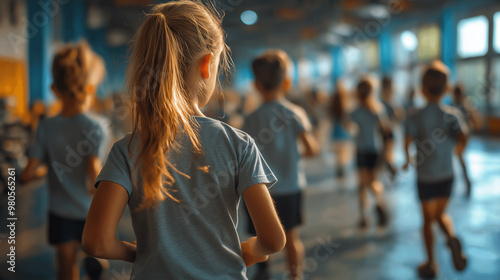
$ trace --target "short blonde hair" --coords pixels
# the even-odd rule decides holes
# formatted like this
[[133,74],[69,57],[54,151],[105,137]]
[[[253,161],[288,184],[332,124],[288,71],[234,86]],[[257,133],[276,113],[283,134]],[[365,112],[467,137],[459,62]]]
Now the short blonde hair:
[[63,95],[68,96],[78,101],[83,101],[87,94],[85,87],[88,85],[98,85],[102,80],[105,70],[104,63],[101,57],[92,51],[87,42],[82,41],[78,43],[67,45],[57,52],[54,58],[52,66],[53,84],[58,91]]

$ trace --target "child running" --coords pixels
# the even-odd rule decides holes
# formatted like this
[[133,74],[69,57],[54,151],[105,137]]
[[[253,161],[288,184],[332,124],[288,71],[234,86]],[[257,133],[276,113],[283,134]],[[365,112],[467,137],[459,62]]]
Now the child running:
[[29,162],[21,177],[23,183],[41,176],[44,163],[48,168],[49,206],[48,228],[49,243],[55,246],[56,256],[57,279],[62,280],[80,279],[78,256],[81,252],[81,239],[87,215],[95,189],[93,185],[101,167],[101,158],[106,149],[107,138],[104,123],[95,116],[88,113],[89,107],[104,73],[104,65],[101,59],[96,54],[92,52],[87,44],[83,42],[78,44],[66,46],[55,55],[52,67],[53,81],[51,88],[62,104],[62,110],[59,115],[49,119],[41,120],[38,126],[35,139],[31,149]]
[[400,115],[399,110],[394,109],[393,100],[393,94],[394,92],[392,79],[387,76],[382,78],[382,87],[381,102],[384,108],[388,123],[391,128],[389,132],[384,134],[384,140],[386,148],[385,153],[386,162],[387,168],[391,174],[393,178],[396,174],[396,169],[394,166],[394,137],[395,139],[394,131]]
[[337,83],[336,90],[332,96],[330,106],[330,114],[332,118],[332,123],[333,127],[331,137],[333,141],[333,150],[336,160],[336,169],[335,176],[341,178],[345,177],[345,170],[348,162],[351,149],[350,150],[349,141],[351,136],[347,130],[349,117],[347,110],[347,94],[342,83],[340,81]]
[[[305,185],[305,175],[299,164],[301,156],[297,146],[298,138],[303,143],[305,150],[302,156],[315,156],[318,152],[318,146],[312,134],[312,127],[304,110],[285,99],[285,95],[291,88],[292,83],[287,70],[291,62],[287,54],[281,50],[270,50],[252,60],[252,68],[255,78],[255,85],[262,97],[264,102],[259,108],[245,119],[243,130],[249,133],[256,141],[266,160],[279,180],[271,190],[271,194],[276,203],[276,207],[284,227],[286,235],[286,253],[288,258],[289,272],[290,279],[302,279],[302,262],[304,258],[304,247],[300,239],[297,227],[302,223],[302,189]],[[265,274],[266,266],[264,263],[260,268],[259,275]]]
[[[471,101],[465,96],[463,85],[457,84],[453,91],[453,102],[452,106],[458,109],[462,114],[465,119],[465,124],[468,126],[469,130],[473,130],[476,131],[480,129],[481,125],[481,119],[478,112],[474,107]],[[470,179],[468,175],[467,166],[464,158],[462,153],[457,153],[461,166],[466,185],[466,197],[471,197],[472,188]]]
[[455,148],[458,155],[463,152],[467,139],[467,128],[462,119],[460,113],[457,109],[440,104],[441,99],[447,90],[448,86],[448,68],[440,61],[433,61],[423,73],[422,84],[422,92],[427,101],[426,107],[415,111],[407,118],[405,146],[406,162],[403,168],[407,169],[410,162],[409,147],[412,142],[416,143],[417,152],[415,165],[417,169],[417,183],[419,198],[421,202],[423,215],[423,233],[428,260],[418,267],[418,272],[421,277],[436,277],[438,269],[434,256],[434,238],[432,226],[436,221],[446,237],[455,268],[459,271],[465,269],[467,261],[463,254],[460,241],[456,238],[451,217],[444,212],[451,194],[454,175],[453,176],[452,155]]
[[[219,64],[226,65],[228,49],[224,41],[224,35],[218,15],[200,2],[188,1],[173,1],[154,6],[136,35],[128,68],[126,89],[132,98],[133,132],[115,143],[96,183],[97,190],[91,205],[83,236],[83,245],[86,252],[97,257],[134,262],[131,278],[140,279],[246,279],[246,266],[266,260],[270,254],[280,251],[285,246],[285,235],[268,189],[276,180],[250,136],[221,122],[205,117],[199,109],[209,101],[217,83]],[[258,235],[240,243],[236,228],[238,220],[237,213],[240,196],[243,196]],[[125,242],[116,237],[117,226],[127,204],[131,210],[132,224],[138,242]]]
[[358,107],[351,113],[350,117],[357,127],[357,132],[355,137],[356,149],[356,154],[359,183],[358,196],[360,208],[360,219],[358,224],[359,228],[363,229],[367,227],[368,223],[366,215],[368,201],[366,195],[367,189],[371,190],[376,199],[376,212],[378,220],[378,227],[385,227],[387,224],[387,216],[385,203],[384,186],[378,179],[378,166],[385,143],[383,135],[390,131],[387,122],[382,105],[374,98],[375,82],[371,77],[366,76],[361,79],[357,86],[356,93],[356,97],[358,101]]

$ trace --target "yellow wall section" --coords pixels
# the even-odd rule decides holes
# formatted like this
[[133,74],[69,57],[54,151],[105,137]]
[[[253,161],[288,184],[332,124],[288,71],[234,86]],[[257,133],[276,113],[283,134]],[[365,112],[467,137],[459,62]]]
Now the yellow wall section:
[[27,81],[26,62],[21,60],[15,60],[4,57],[0,57],[0,98],[13,97],[15,102],[8,105],[14,106],[11,111],[13,115],[20,118],[25,123],[29,122],[30,116],[28,109]]

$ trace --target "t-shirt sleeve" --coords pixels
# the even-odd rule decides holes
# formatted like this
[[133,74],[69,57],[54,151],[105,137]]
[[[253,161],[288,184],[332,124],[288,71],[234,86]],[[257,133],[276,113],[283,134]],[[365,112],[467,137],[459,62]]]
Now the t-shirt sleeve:
[[356,110],[352,112],[349,115],[350,120],[355,123],[357,124],[358,122],[358,113],[357,113],[358,111]]
[[35,137],[35,139],[30,149],[29,153],[29,157],[31,158],[35,158],[41,161],[45,160],[45,151],[44,147],[45,131],[44,126],[45,128],[45,122],[41,121],[38,126]]
[[464,118],[462,113],[458,110],[454,110],[454,114],[450,114],[447,116],[447,120],[451,134],[455,136],[455,137],[461,134],[468,134],[468,126],[467,126]]
[[295,112],[293,112],[294,115],[292,119],[294,123],[294,126],[298,135],[299,134],[306,132],[310,132],[312,131],[312,127],[311,123],[307,114],[303,109],[299,107],[300,108],[296,108]]
[[269,188],[273,186],[277,181],[277,179],[265,161],[253,139],[249,138],[247,147],[246,148],[239,163],[238,178],[237,191],[240,195],[247,189],[252,186],[260,183],[264,183]]
[[89,139],[92,146],[92,149],[90,154],[91,156],[102,157],[105,152],[106,148],[106,145],[109,145],[109,134],[104,123],[100,122],[93,126],[93,128],[89,131],[85,131],[85,136]]
[[130,196],[132,194],[133,188],[130,175],[131,173],[128,158],[125,153],[127,151],[122,151],[117,144],[114,144],[109,154],[105,164],[97,178],[95,185],[96,189],[101,181],[110,181],[118,184],[124,187]]

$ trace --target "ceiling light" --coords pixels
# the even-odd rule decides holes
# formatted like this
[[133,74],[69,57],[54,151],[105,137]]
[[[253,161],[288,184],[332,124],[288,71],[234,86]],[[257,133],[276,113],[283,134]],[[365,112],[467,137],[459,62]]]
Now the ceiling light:
[[240,17],[243,23],[247,25],[252,25],[256,23],[258,18],[257,14],[253,11],[251,10],[247,10],[243,12],[242,13]]

